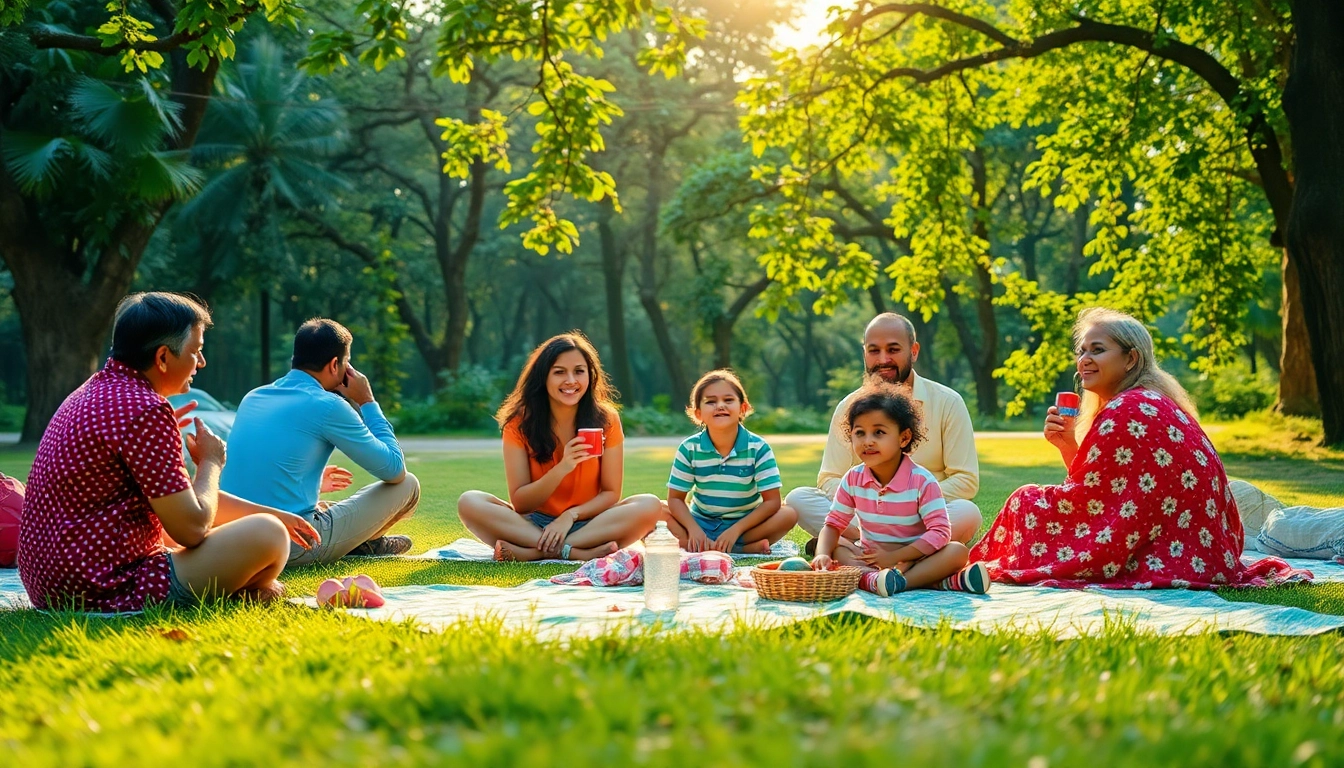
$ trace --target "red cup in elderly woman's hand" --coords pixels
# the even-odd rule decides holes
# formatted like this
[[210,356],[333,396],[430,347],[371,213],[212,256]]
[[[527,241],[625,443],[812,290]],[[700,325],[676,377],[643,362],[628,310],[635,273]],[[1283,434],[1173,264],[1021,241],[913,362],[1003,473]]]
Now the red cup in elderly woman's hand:
[[595,457],[603,455],[604,437],[604,431],[599,428],[583,428],[578,430],[578,436],[582,438],[587,445],[589,455]]
[[1080,414],[1080,399],[1079,395],[1073,392],[1059,392],[1056,396],[1056,400],[1055,404],[1058,410],[1058,414],[1066,419],[1075,418]]

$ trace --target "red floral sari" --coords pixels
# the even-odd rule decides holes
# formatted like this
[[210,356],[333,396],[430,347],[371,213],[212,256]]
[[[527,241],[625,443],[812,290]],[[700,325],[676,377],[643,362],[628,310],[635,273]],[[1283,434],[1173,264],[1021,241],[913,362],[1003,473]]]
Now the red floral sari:
[[1222,586],[1260,586],[1312,577],[1309,572],[1295,570],[1279,559],[1267,558],[1245,567],[1239,560],[1245,542],[1240,517],[1229,489],[1223,464],[1200,426],[1165,396],[1146,389],[1133,389],[1114,397],[1098,414],[1061,486],[1023,486],[1012,495],[984,538],[971,551],[971,561],[984,561],[994,581],[1071,588],[1093,586],[1116,589],[1173,588],[1211,589]]

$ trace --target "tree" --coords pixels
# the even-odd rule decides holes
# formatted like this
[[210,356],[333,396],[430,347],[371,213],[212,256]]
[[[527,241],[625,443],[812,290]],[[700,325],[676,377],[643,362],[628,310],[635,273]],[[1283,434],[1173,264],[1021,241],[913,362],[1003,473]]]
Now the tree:
[[[639,301],[647,316],[673,392],[688,392],[692,379],[684,372],[683,353],[664,307],[663,286],[670,278],[674,258],[663,235],[664,209],[674,195],[683,174],[703,156],[697,152],[680,156],[689,147],[703,148],[708,142],[704,134],[721,135],[740,73],[767,66],[774,25],[785,20],[790,9],[785,2],[765,2],[748,5],[700,0],[679,5],[683,12],[699,19],[708,33],[694,45],[691,62],[678,80],[638,77],[640,35],[633,33],[619,50],[624,55],[609,66],[611,80],[626,84],[642,98],[637,111],[617,123],[613,130],[620,148],[608,162],[624,177],[623,186],[639,189],[643,194],[628,240],[635,259],[634,277]],[[604,225],[609,247],[603,252],[610,319],[618,313],[615,286],[626,268],[626,253],[613,247],[618,237],[609,217]],[[726,356],[733,323],[754,299],[759,290],[709,324],[717,323],[721,359]],[[668,33],[650,29],[641,34],[652,34],[660,44]],[[696,263],[696,273],[706,280],[705,265]],[[624,336],[622,328],[613,336]]]
[[[19,52],[0,78],[0,253],[15,279],[14,295],[23,323],[29,366],[29,407],[22,436],[36,441],[62,398],[93,371],[116,304],[126,291],[152,234],[172,204],[190,195],[201,176],[186,164],[186,153],[196,140],[221,62],[234,56],[236,32],[257,15],[282,26],[295,24],[302,10],[297,0],[153,0],[109,4],[106,9],[56,0],[30,0],[8,5],[0,14],[5,50]],[[608,82],[580,73],[564,56],[600,54],[603,39],[651,19],[664,36],[661,45],[643,50],[640,63],[657,72],[676,73],[683,61],[688,42],[703,30],[697,21],[652,2],[545,0],[539,9],[531,2],[481,4],[451,0],[441,10],[433,72],[459,82],[468,82],[475,62],[509,57],[534,63],[537,78],[525,106],[536,115],[537,132],[528,173],[510,184],[504,223],[532,222],[523,242],[534,250],[571,249],[578,237],[574,225],[556,213],[555,204],[565,194],[596,201],[614,193],[612,179],[591,169],[587,158],[604,147],[599,128],[619,113]],[[354,58],[378,70],[405,55],[406,27],[402,0],[363,0],[358,6],[363,22],[357,31],[326,31],[314,36],[305,65],[310,73],[328,73]],[[454,136],[445,171],[465,178],[474,162],[507,163],[509,115],[493,112],[483,124],[449,121]],[[110,117],[153,115],[154,123],[134,118],[135,128],[112,128]],[[109,94],[81,87],[78,74],[94,75]],[[70,167],[84,167],[98,184],[71,181]]]
[[[94,371],[102,354],[113,311],[129,287],[141,255],[169,206],[193,194],[203,176],[188,164],[187,152],[199,131],[218,66],[218,43],[187,32],[156,39],[143,21],[132,24],[123,12],[111,18],[88,5],[51,2],[11,8],[0,23],[25,22],[19,29],[4,30],[0,48],[8,58],[0,72],[0,254],[14,279],[14,299],[21,319],[28,365],[28,408],[22,432],[23,441],[36,441],[63,398]],[[154,8],[160,26],[186,24],[166,2]],[[81,35],[71,30],[99,27],[99,36]],[[123,66],[109,64],[110,57],[120,57]]]
[[270,383],[270,312],[272,287],[289,262],[281,227],[282,217],[326,203],[347,182],[327,171],[324,162],[335,155],[345,141],[345,114],[333,100],[318,95],[307,78],[286,61],[282,48],[266,36],[252,42],[244,59],[220,76],[221,94],[212,101],[192,156],[198,165],[219,170],[181,211],[178,222],[195,235],[197,256],[200,260],[198,294],[209,296],[223,276],[229,272],[249,283],[258,293],[260,324],[260,384]]
[[[1063,9],[1026,3],[1005,6],[898,3],[860,6],[831,25],[837,39],[812,61],[785,61],[779,79],[758,85],[747,104],[771,108],[771,114],[748,124],[751,138],[764,146],[798,134],[797,122],[773,117],[850,109],[851,114],[818,120],[811,127],[828,132],[826,153],[807,147],[821,167],[854,165],[848,157],[877,136],[894,142],[921,133],[919,123],[897,110],[941,94],[948,118],[923,121],[925,132],[954,126],[957,111],[986,109],[986,94],[1012,95],[995,107],[1013,124],[1054,121],[1038,140],[1044,158],[1033,168],[1032,185],[1061,192],[1056,202],[1069,211],[1087,202],[1094,231],[1088,254],[1097,268],[1115,271],[1110,290],[1072,300],[1045,294],[1032,282],[1005,274],[1008,301],[1024,304],[1041,340],[1032,353],[1020,349],[1008,358],[1007,381],[1032,397],[1068,361],[1067,318],[1081,301],[1106,301],[1154,319],[1179,295],[1192,298],[1185,337],[1212,366],[1245,343],[1238,327],[1262,264],[1277,255],[1267,246],[1272,232],[1286,233],[1295,192],[1281,139],[1285,119],[1277,107],[1295,34],[1284,3],[1237,2],[1230,9],[1200,3],[1106,0]],[[1314,358],[1337,364],[1344,349],[1310,318],[1330,315],[1320,298],[1302,291]],[[1344,441],[1344,391],[1326,389],[1332,374],[1317,371],[1329,442]],[[872,272],[863,255],[830,248],[844,257],[830,275],[835,285],[866,281]],[[1289,257],[1302,271],[1302,283],[1336,276],[1316,250],[1296,254],[1290,246]],[[802,196],[817,169],[808,161],[780,176]],[[801,201],[794,208],[803,232],[825,244],[830,238]],[[946,254],[971,245],[974,241],[959,235],[936,243]],[[924,173],[910,179],[965,184],[953,176]],[[1125,184],[1134,185],[1134,209],[1124,200]],[[773,256],[790,265],[789,243]],[[1124,244],[1135,227],[1144,239]]]

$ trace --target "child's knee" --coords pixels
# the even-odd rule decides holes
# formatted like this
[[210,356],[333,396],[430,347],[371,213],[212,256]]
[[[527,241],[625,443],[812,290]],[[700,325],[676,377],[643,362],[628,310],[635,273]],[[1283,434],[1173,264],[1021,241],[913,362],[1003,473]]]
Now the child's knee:
[[944,547],[943,551],[950,560],[957,564],[958,568],[965,566],[969,561],[969,548],[960,542],[954,541]]
[[776,513],[774,517],[782,523],[786,523],[791,527],[797,523],[798,519],[798,514],[796,509],[789,505],[783,505]]

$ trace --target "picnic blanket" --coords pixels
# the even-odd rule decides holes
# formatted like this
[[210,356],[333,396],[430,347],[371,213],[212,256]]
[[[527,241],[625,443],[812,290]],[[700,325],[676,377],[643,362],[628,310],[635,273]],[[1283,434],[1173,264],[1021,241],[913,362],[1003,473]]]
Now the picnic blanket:
[[[411,557],[413,559],[471,561],[493,561],[494,552],[492,547],[475,539],[461,538],[449,544]],[[733,554],[734,561],[744,559],[780,559],[798,555],[800,551],[796,542],[782,540],[773,544],[770,555],[753,555]],[[572,562],[559,559],[547,559],[532,562],[541,563],[572,564]]]
[[0,609],[14,609],[31,607],[26,591],[16,568],[0,569]]
[[644,610],[641,587],[599,588],[555,585],[543,579],[512,588],[448,585],[394,587],[384,590],[385,607],[369,610],[348,610],[352,614],[376,620],[412,620],[422,626],[441,630],[474,618],[499,619],[505,627],[531,629],[544,639],[597,636],[602,634],[674,631],[681,629],[726,630],[742,627],[776,627],[845,611],[930,629],[945,623],[956,629],[990,633],[1006,630],[1041,631],[1062,639],[1098,635],[1115,626],[1132,626],[1140,632],[1164,635],[1188,635],[1227,630],[1276,635],[1312,635],[1344,627],[1344,616],[1324,615],[1297,608],[1227,601],[1210,592],[1182,590],[1072,590],[996,584],[987,596],[919,589],[888,599],[860,591],[840,601],[816,605],[759,600],[756,591],[738,587],[682,583],[678,611],[657,613]]

